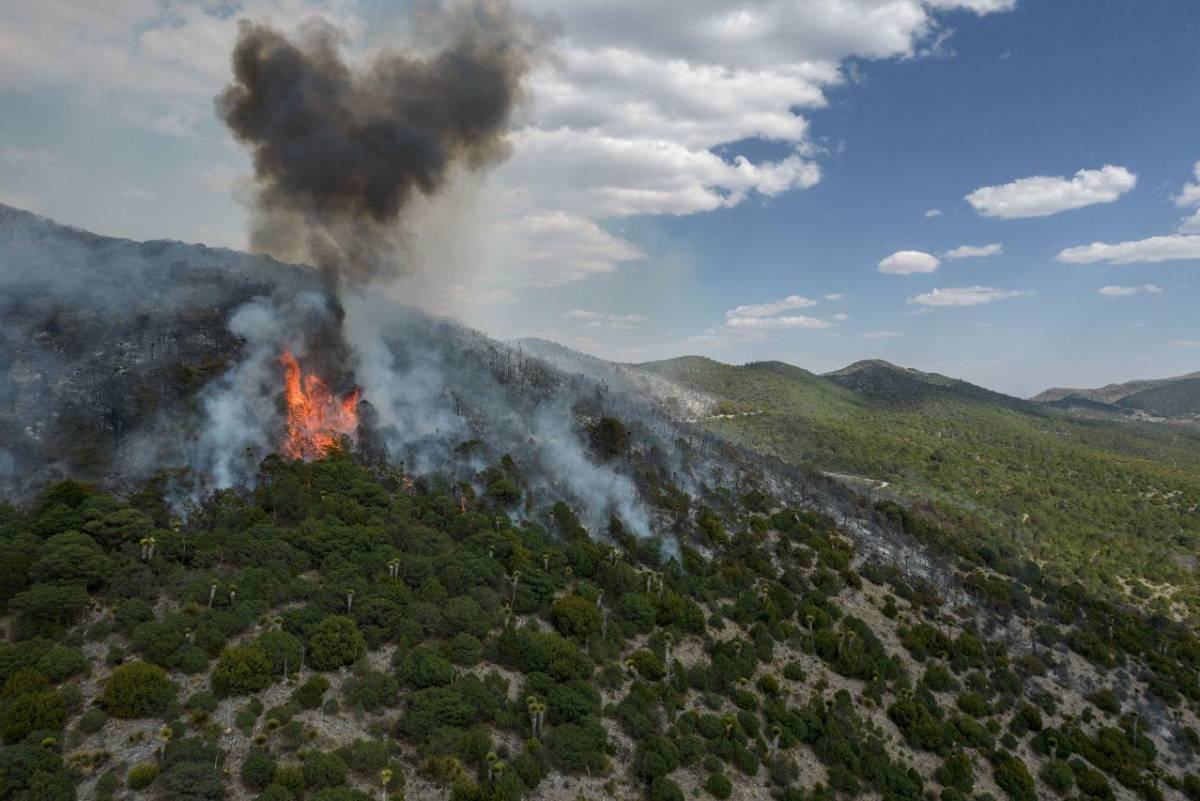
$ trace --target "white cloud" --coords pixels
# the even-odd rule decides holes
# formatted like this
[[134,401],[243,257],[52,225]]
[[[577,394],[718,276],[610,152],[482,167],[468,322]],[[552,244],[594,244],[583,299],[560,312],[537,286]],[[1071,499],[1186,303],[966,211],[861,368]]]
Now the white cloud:
[[902,332],[893,330],[879,330],[875,331],[862,333],[860,336],[868,339],[883,339],[894,338],[902,335]]
[[1111,244],[1100,242],[1063,249],[1056,257],[1059,262],[1079,264],[1102,262],[1119,265],[1138,263],[1155,263],[1174,260],[1200,260],[1200,236],[1167,235]]
[[1184,185],[1179,195],[1175,197],[1176,204],[1181,207],[1187,207],[1195,205],[1200,205],[1200,161],[1197,161],[1193,167],[1193,174],[1196,181]]
[[607,232],[591,219],[563,212],[545,212],[517,217],[502,217],[492,221],[481,234],[505,253],[502,263],[493,266],[493,272],[503,271],[502,278],[516,285],[550,287],[614,271],[622,264],[644,258],[644,253],[634,245]]
[[850,315],[843,312],[839,312],[832,315],[831,319],[835,321],[841,322],[850,319]]
[[1136,186],[1136,176],[1123,167],[1106,165],[1098,170],[1078,170],[1072,178],[1061,176],[1037,176],[1020,179],[1007,184],[981,187],[964,197],[982,216],[1010,219],[1047,216],[1063,211],[1100,203],[1112,202]]
[[903,250],[894,253],[881,260],[878,265],[878,271],[885,274],[898,275],[923,274],[932,273],[938,269],[940,262],[935,256],[921,251]]
[[820,329],[832,327],[830,322],[820,319],[804,316],[781,316],[777,317],[735,317],[726,319],[726,326],[737,329],[759,329],[763,330],[800,328],[801,329]]
[[979,246],[962,245],[944,253],[943,258],[954,260],[968,258],[983,258],[1003,254],[1003,246],[998,243]]
[[1135,286],[1120,286],[1112,285],[1101,287],[1098,291],[1099,294],[1110,297],[1119,297],[1130,296],[1140,294],[1159,294],[1164,291],[1159,286],[1152,284],[1146,284]]
[[909,298],[907,303],[930,307],[962,307],[982,305],[996,301],[1021,297],[1033,294],[1031,290],[1007,290],[981,286],[955,288],[935,288],[931,292],[919,294]]
[[937,217],[942,216],[943,213],[941,209],[933,208],[926,211],[923,216],[928,219]]
[[792,309],[811,307],[817,302],[797,295],[790,295],[780,300],[762,304],[742,305],[725,312],[726,318],[751,318],[770,317]]
[[1009,11],[1015,8],[1018,0],[926,0],[928,5],[933,8],[946,9],[962,9],[969,10],[981,15],[994,12]]
[[1195,182],[1184,185],[1179,195],[1175,197],[1176,204],[1182,208],[1197,206],[1197,211],[1179,222],[1178,231],[1183,234],[1200,234],[1200,161],[1197,161],[1193,168],[1193,174],[1195,178]]
[[[982,14],[1009,9],[1011,0],[860,0],[756,0],[731,5],[723,0],[665,0],[651,4],[630,0],[528,0],[524,5],[535,12],[551,12],[560,20],[563,33],[554,67],[541,71],[530,81],[531,117],[513,136],[513,159],[499,170],[496,183],[505,196],[504,206],[525,213],[563,212],[597,221],[646,214],[693,214],[734,206],[756,196],[767,198],[816,185],[822,177],[804,113],[827,105],[825,90],[845,82],[844,59],[915,57],[930,43],[949,32],[938,23],[936,12],[962,8]],[[780,146],[782,155],[755,162],[737,151],[740,142],[766,140]]]
[[[621,238],[609,222],[630,215],[695,214],[810,187],[822,179],[805,114],[827,105],[826,91],[847,82],[847,59],[916,58],[951,34],[938,15],[958,9],[983,14],[1011,10],[1016,0],[748,0],[732,5],[724,0],[526,0],[521,5],[533,13],[552,13],[562,25],[552,63],[533,75],[511,139],[512,156],[485,189],[508,220],[480,230],[498,240],[480,249],[499,254],[487,275],[495,284],[551,286],[614,270],[643,254]],[[229,80],[229,57],[240,17],[268,21],[289,31],[318,15],[343,28],[352,58],[399,40],[398,25],[367,25],[366,4],[355,0],[109,0],[0,3],[0,87],[33,90],[48,86],[76,89],[126,122],[173,136],[211,137],[201,121],[211,120],[212,95]],[[777,155],[752,161],[740,144],[750,139],[770,143]]]
[[604,313],[581,309],[575,309],[563,314],[564,319],[581,322],[585,328],[603,328],[628,329],[646,321],[647,318],[641,315],[631,314],[621,315]]
[[1176,340],[1168,343],[1170,347],[1191,348],[1200,348],[1200,340]]
[[845,295],[842,293],[832,293],[824,295],[824,299],[830,301],[836,301],[844,299]]

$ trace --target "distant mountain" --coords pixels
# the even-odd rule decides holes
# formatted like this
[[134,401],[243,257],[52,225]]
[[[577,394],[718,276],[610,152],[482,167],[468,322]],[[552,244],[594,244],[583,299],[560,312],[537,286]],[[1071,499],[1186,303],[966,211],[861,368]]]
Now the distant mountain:
[[1109,411],[1120,412],[1139,411],[1158,416],[1171,417],[1183,417],[1200,415],[1200,371],[1180,376],[1154,380],[1138,380],[1117,384],[1111,384],[1098,388],[1051,388],[1031,398],[1035,402],[1053,404],[1062,407],[1102,408],[1096,404],[1105,404]]
[[902,404],[919,403],[930,399],[950,397],[971,398],[1008,404],[1021,402],[1019,400],[967,382],[942,375],[899,366],[883,360],[873,359],[859,361],[841,369],[825,374],[824,378],[855,392],[883,402]]

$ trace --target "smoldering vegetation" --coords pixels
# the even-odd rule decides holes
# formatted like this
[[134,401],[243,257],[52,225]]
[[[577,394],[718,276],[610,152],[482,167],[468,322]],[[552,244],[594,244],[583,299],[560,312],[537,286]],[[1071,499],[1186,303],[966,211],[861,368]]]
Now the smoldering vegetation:
[[[0,496],[20,496],[56,477],[73,475],[115,486],[164,464],[163,448],[179,449],[194,433],[197,392],[238,360],[243,342],[228,326],[232,311],[256,298],[289,298],[303,292],[324,292],[319,276],[267,259],[224,250],[164,241],[141,243],[99,236],[0,205]],[[158,426],[166,432],[160,440],[148,435]]]
[[[401,275],[406,270],[400,249],[403,211],[415,194],[433,195],[441,189],[453,167],[480,170],[502,161],[508,153],[505,137],[511,116],[522,97],[522,79],[539,60],[552,26],[516,10],[507,0],[472,0],[446,6],[422,4],[412,20],[415,43],[403,51],[386,49],[364,64],[353,64],[343,56],[341,32],[318,19],[305,24],[294,38],[266,25],[243,21],[232,59],[234,81],[216,98],[217,114],[253,155],[255,187],[251,249],[291,261],[317,265],[346,284]],[[418,44],[434,43],[427,53]]]
[[[359,385],[364,393],[359,455],[382,469],[449,483],[470,497],[487,493],[506,454],[520,471],[509,514],[544,522],[550,505],[561,499],[573,505],[588,528],[598,534],[617,524],[639,534],[669,530],[690,516],[692,498],[713,505],[759,488],[785,497],[813,496],[813,479],[692,429],[656,394],[632,392],[589,374],[554,367],[519,345],[500,343],[451,321],[371,295],[337,298],[313,272],[259,257],[175,243],[136,243],[86,234],[13,209],[0,209],[0,284],[4,316],[0,408],[0,497],[21,498],[57,477],[76,476],[108,488],[127,491],[156,476],[172,482],[179,502],[193,501],[222,486],[253,486],[259,462],[278,447],[283,433],[283,372],[278,356],[286,346],[341,393]],[[604,431],[615,420],[625,431]]]

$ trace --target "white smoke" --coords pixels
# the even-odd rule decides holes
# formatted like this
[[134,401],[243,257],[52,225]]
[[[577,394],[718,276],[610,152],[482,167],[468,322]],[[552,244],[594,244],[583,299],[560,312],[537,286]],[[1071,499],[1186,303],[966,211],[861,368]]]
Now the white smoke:
[[196,447],[192,449],[193,467],[201,478],[208,480],[217,488],[242,485],[249,482],[261,457],[277,448],[283,425],[278,402],[283,372],[278,360],[284,349],[289,348],[298,358],[304,356],[306,344],[303,333],[330,321],[330,310],[326,298],[314,292],[302,292],[287,304],[262,296],[236,309],[229,321],[229,330],[245,342],[240,360],[202,391],[201,397],[203,421]]

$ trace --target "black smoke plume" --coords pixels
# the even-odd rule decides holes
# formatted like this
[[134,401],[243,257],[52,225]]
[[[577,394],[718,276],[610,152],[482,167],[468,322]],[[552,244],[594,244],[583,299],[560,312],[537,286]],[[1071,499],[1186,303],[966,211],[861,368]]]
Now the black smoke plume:
[[232,57],[235,80],[216,99],[219,117],[253,153],[256,187],[251,236],[251,248],[288,260],[315,263],[341,282],[357,283],[402,271],[396,249],[403,210],[415,193],[434,194],[444,185],[454,165],[477,171],[506,158],[505,135],[513,110],[521,98],[521,81],[538,57],[548,27],[514,10],[507,0],[469,0],[449,8],[431,7],[413,21],[425,38],[437,38],[441,48],[429,54],[387,51],[360,68],[351,67],[340,53],[341,33],[324,21],[309,22],[294,40],[266,25],[244,22]]

